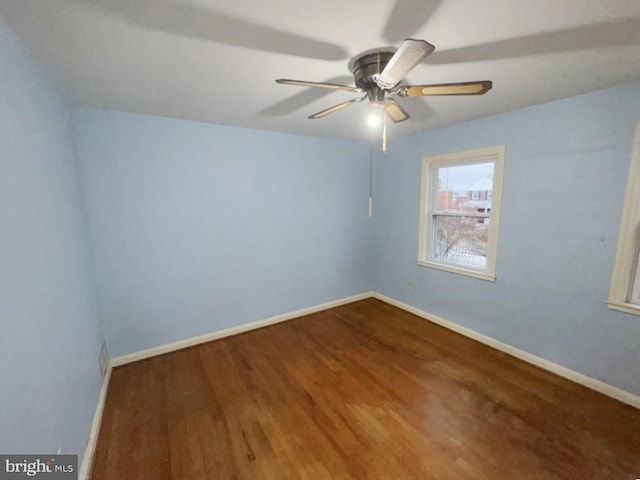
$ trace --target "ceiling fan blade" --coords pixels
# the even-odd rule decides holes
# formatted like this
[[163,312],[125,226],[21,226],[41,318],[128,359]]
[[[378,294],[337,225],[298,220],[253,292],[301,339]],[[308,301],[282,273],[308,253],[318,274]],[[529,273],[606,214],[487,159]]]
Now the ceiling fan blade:
[[444,96],[459,95],[482,95],[492,88],[492,81],[477,81],[475,82],[464,82],[441,84],[410,86],[402,87],[397,93],[402,97]]
[[410,118],[409,114],[406,112],[398,102],[391,98],[385,99],[385,111],[392,121],[396,123],[404,121]]
[[364,97],[353,99],[336,105],[316,113],[308,117],[310,119],[315,119],[322,118],[328,115],[343,109],[353,104],[361,102],[366,98],[366,94]]
[[[315,101],[317,101],[334,92],[334,90],[319,88],[299,88],[296,93],[276,103],[272,104],[259,112],[260,116],[281,116],[290,114],[305,107]],[[346,84],[353,80],[353,76],[342,75],[344,76],[337,76],[326,79],[327,83]]]
[[434,46],[423,40],[405,39],[387,64],[376,81],[379,87],[388,89],[396,85],[416,66],[435,50]]
[[301,86],[308,87],[321,88],[346,91],[354,93],[358,93],[362,92],[362,89],[352,86],[330,83],[305,81],[289,79],[277,79],[276,83],[287,85]]

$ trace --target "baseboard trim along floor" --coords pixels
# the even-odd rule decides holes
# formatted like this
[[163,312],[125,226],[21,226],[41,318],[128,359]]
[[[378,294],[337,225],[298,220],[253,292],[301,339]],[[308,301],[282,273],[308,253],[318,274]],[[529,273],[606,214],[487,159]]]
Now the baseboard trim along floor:
[[640,409],[640,396],[611,385],[545,359],[470,329],[431,313],[379,293],[371,291],[360,294],[301,309],[245,324],[189,338],[128,354],[112,358],[110,364],[114,367],[175,351],[218,339],[246,332],[331,308],[372,297],[402,309],[479,342],[577,383]]
[[481,343],[593,390],[640,409],[640,397],[634,394],[560,365],[450,321],[377,292],[367,292],[360,294],[278,315],[261,320],[197,336],[112,358],[109,363],[109,368],[105,376],[94,418],[88,443],[80,471],[79,480],[88,479],[94,454],[112,368],[230,336],[239,334],[346,304],[355,302],[372,297],[418,316]]
[[374,292],[363,293],[301,309],[260,320],[217,331],[196,336],[174,342],[116,357],[111,360],[111,365],[114,367],[175,351],[211,341],[261,328],[342,305],[374,297]]
[[90,474],[93,461],[104,410],[107,393],[112,370],[111,362],[110,361],[104,376],[100,393],[95,413],[93,419],[89,437],[80,468],[78,479],[81,480],[88,480]]
[[384,302],[397,307],[467,337],[531,364],[620,401],[640,409],[640,397],[632,393],[593,378],[530,353],[455,323],[433,314],[381,294],[374,292],[373,297]]

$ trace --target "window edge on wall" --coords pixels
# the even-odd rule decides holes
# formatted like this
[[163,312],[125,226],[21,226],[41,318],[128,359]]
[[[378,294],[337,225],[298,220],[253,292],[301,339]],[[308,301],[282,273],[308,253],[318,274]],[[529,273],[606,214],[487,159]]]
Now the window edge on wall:
[[640,305],[636,305],[632,303],[627,302],[621,303],[614,302],[610,300],[607,303],[608,308],[614,310],[637,315],[640,315]]
[[607,306],[611,309],[633,314],[640,315],[640,306],[629,301],[630,294],[634,278],[639,238],[637,228],[640,221],[640,122],[636,128],[633,151],[630,164],[622,217],[620,226],[615,260]]
[[[421,164],[422,169],[421,174],[420,209],[417,265],[467,276],[488,281],[495,282],[497,269],[497,258],[500,216],[506,145],[502,144],[475,149],[437,155],[423,156]],[[499,188],[493,190],[491,209],[491,220],[494,227],[495,235],[490,235],[487,262],[487,267],[481,271],[448,264],[431,260],[425,252],[429,235],[427,233],[426,225],[428,221],[424,208],[427,201],[427,191],[432,189],[433,179],[430,174],[431,168],[434,164],[445,164],[458,165],[479,163],[484,158],[494,162],[494,185]]]
[[478,271],[455,266],[426,260],[417,260],[418,265],[453,273],[460,274],[479,279],[494,282],[496,278],[495,272],[486,270],[484,271]]

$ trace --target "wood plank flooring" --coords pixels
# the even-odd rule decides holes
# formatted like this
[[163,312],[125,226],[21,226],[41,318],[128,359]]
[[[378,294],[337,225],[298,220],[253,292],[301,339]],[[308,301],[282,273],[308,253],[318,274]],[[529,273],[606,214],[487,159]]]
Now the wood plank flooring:
[[92,474],[93,480],[232,479],[492,479],[640,479],[640,411],[487,347],[379,301],[368,299],[258,330],[116,368],[112,374]]

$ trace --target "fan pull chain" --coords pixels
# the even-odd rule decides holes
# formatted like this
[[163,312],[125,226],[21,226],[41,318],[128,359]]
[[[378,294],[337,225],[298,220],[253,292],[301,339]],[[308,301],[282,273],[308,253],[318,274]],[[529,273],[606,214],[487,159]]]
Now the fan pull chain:
[[373,213],[373,147],[374,146],[370,145],[369,166],[369,187],[368,210],[368,217],[372,219]]
[[387,143],[387,129],[386,118],[386,114],[384,114],[383,117],[383,121],[382,142],[382,151],[386,153]]

